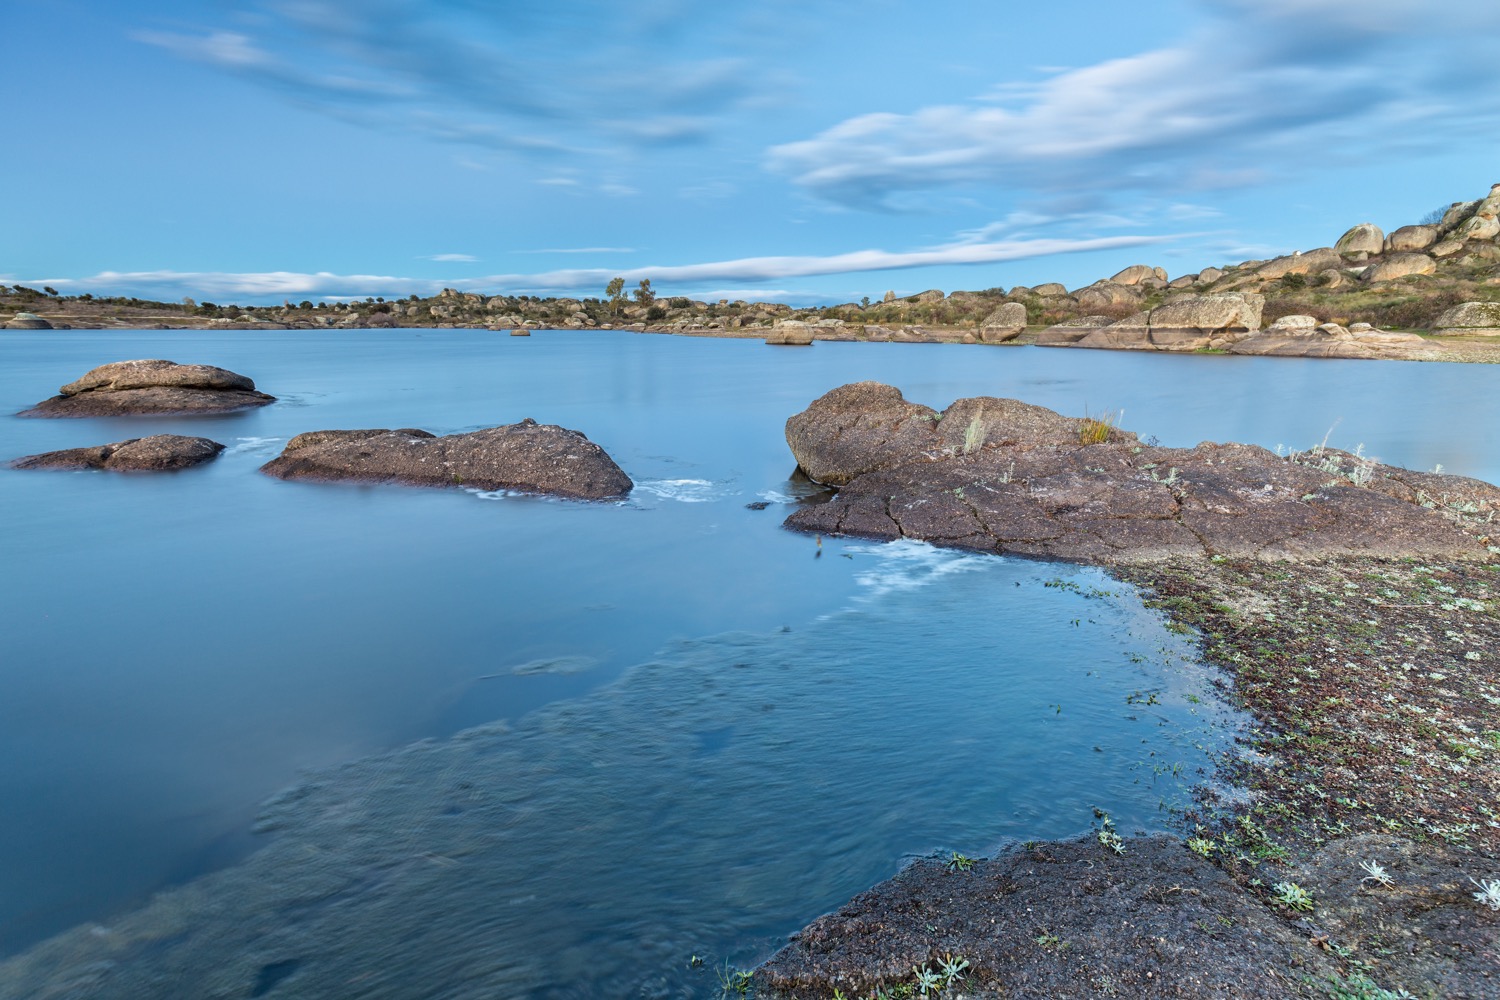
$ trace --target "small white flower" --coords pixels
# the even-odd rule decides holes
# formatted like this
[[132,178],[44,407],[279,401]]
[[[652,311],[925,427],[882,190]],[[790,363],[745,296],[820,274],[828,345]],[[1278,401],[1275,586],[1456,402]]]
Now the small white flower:
[[1373,881],[1384,887],[1391,887],[1394,883],[1387,870],[1376,861],[1361,861],[1360,866],[1367,874],[1362,878],[1361,882]]
[[1473,895],[1474,899],[1491,910],[1500,911],[1500,879],[1478,880],[1471,878],[1470,881],[1479,888]]
[[1464,654],[1465,660],[1472,661],[1477,661],[1481,659],[1481,654],[1477,651],[1469,651]]

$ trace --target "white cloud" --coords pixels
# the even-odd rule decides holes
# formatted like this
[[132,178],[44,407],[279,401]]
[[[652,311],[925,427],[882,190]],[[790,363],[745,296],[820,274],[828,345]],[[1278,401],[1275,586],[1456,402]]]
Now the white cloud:
[[442,253],[438,254],[421,256],[417,258],[437,262],[468,263],[478,262],[480,258],[468,254],[456,253]]
[[1489,49],[1500,26],[1500,5],[1493,0],[1379,0],[1355,5],[1336,0],[1199,0],[1207,18],[1168,47],[1064,71],[1033,84],[998,86],[983,103],[931,106],[906,113],[874,112],[847,119],[811,138],[777,146],[769,151],[769,166],[829,200],[860,206],[887,204],[893,195],[932,188],[999,185],[1037,190],[1177,189],[1254,183],[1265,176],[1266,163],[1369,153],[1397,142],[1452,141],[1456,123],[1493,123],[1500,115],[1500,63]]
[[613,277],[622,277],[630,285],[647,278],[660,285],[689,288],[707,284],[775,282],[787,279],[953,265],[991,264],[1054,255],[1162,244],[1173,236],[1132,236],[1091,239],[1043,239],[958,243],[907,252],[894,252],[872,249],[825,256],[771,256],[679,265],[645,266],[619,270],[603,268],[560,269],[546,272],[501,274],[459,279],[427,279],[380,275],[341,275],[329,272],[106,272],[80,279],[48,279],[46,283],[68,292],[126,293],[176,299],[184,294],[202,298],[239,297],[261,300],[312,295],[353,297],[433,294],[444,287],[495,292],[568,292],[601,290]]

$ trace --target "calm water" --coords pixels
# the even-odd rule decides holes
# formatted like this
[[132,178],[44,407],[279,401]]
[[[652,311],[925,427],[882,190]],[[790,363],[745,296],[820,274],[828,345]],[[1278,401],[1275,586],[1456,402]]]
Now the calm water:
[[[0,413],[14,413],[100,362],[146,356],[216,364],[249,374],[281,403],[220,419],[0,420],[0,458],[163,431],[204,434],[231,446],[212,466],[163,477],[0,471],[5,574],[0,579],[0,780],[0,949],[13,952],[83,920],[155,926],[159,912],[119,918],[149,894],[271,846],[218,876],[216,899],[235,905],[181,947],[208,967],[263,987],[262,940],[228,932],[284,905],[299,846],[334,843],[348,873],[389,870],[397,858],[440,857],[307,924],[264,996],[330,988],[362,961],[389,967],[367,995],[459,995],[468,984],[565,997],[625,981],[668,996],[711,987],[681,969],[687,952],[749,962],[802,922],[898,867],[904,853],[988,851],[1008,838],[1064,836],[1087,828],[1097,805],[1132,829],[1161,827],[1219,737],[1207,731],[1204,680],[1133,595],[1091,571],[893,546],[817,542],[778,529],[795,496],[783,420],[835,384],[874,377],[938,408],[960,395],[1010,395],[1073,413],[1124,408],[1124,426],[1176,446],[1208,439],[1303,447],[1323,439],[1400,464],[1497,479],[1495,369],[952,346],[833,344],[783,351],[755,343],[596,333],[511,338],[478,331],[199,333],[8,332],[0,342]],[[420,426],[441,434],[530,418],[581,429],[610,452],[639,485],[627,504],[589,505],[451,491],[281,483],[255,473],[293,433],[325,427]],[[258,802],[313,768],[315,790],[279,812],[280,839],[249,835]],[[353,795],[369,810],[361,836],[332,836],[328,819]],[[411,742],[480,726],[462,738],[332,771],[322,770]],[[413,944],[418,917],[451,942]],[[456,895],[468,930],[445,925]],[[193,888],[171,904],[192,911]]]

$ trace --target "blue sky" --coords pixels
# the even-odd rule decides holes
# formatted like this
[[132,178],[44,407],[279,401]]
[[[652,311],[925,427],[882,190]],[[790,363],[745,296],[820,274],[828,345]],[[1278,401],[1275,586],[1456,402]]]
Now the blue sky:
[[0,82],[8,133],[0,281],[52,285],[65,292],[267,302],[336,296],[428,294],[444,286],[495,292],[598,296],[610,276],[647,277],[666,294],[826,303],[935,288],[979,289],[1058,280],[1075,287],[1140,261],[1172,272],[1328,244],[1361,220],[1395,228],[1451,201],[1481,197],[1500,176],[1500,5],[1491,0],[1172,0],[1147,5],[876,0],[762,0],[725,5],[676,0],[556,0],[548,5],[468,0],[222,0],[122,4],[85,0],[10,0]]

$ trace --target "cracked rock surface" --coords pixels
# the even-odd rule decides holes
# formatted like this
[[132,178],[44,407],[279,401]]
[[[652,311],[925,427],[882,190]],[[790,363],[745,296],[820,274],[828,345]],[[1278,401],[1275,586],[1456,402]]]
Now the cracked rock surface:
[[266,405],[277,398],[256,390],[251,378],[209,365],[184,365],[161,359],[147,359],[112,363],[96,367],[78,379],[61,387],[58,395],[41,402],[20,415],[42,417],[89,417],[125,415],[218,413]]
[[605,451],[580,432],[527,419],[515,424],[440,437],[419,429],[320,430],[299,435],[289,440],[281,455],[260,470],[277,478],[334,481],[386,482],[434,486],[464,486],[490,490],[504,489],[576,499],[599,500],[623,497],[632,489],[633,483]]
[[792,529],[884,539],[905,537],[982,551],[1109,564],[1159,561],[1181,556],[1306,560],[1348,555],[1488,560],[1489,521],[1500,507],[1500,488],[1476,480],[1400,469],[1330,448],[1283,457],[1256,445],[1204,443],[1190,449],[1144,446],[1132,435],[1110,427],[1101,443],[1081,444],[1090,423],[1017,401],[986,398],[959,400],[942,413],[905,401],[894,387],[866,381],[832,390],[787,422],[787,439],[800,466],[812,479],[840,488],[832,501],[798,510],[785,521]]

